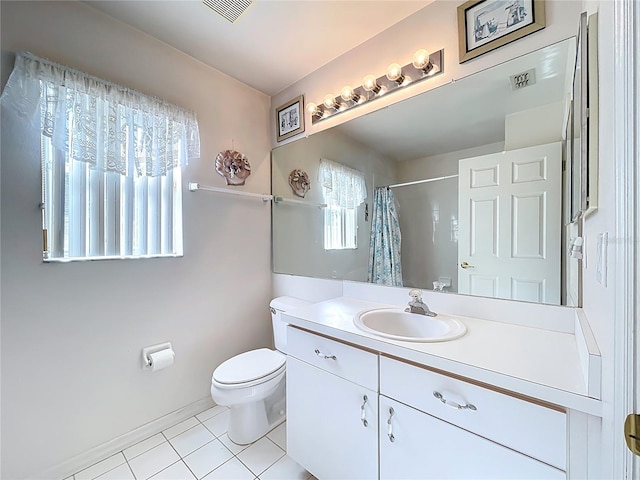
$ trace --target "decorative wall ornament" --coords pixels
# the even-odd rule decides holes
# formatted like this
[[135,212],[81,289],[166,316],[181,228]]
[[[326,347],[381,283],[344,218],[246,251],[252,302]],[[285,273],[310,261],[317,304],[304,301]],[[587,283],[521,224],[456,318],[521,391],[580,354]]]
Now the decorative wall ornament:
[[246,179],[251,173],[251,167],[247,158],[241,153],[234,150],[226,150],[219,153],[216,158],[215,167],[217,172],[226,179],[226,185],[239,186],[244,185]]
[[308,174],[304,171],[300,169],[294,169],[289,176],[289,184],[292,189],[294,194],[299,197],[304,198],[306,193],[310,190],[310,180]]
[[458,19],[459,47],[459,62],[462,63],[537,31],[545,27],[545,5],[544,0],[522,0],[518,2],[506,2],[499,0],[469,0],[458,7],[457,13]]

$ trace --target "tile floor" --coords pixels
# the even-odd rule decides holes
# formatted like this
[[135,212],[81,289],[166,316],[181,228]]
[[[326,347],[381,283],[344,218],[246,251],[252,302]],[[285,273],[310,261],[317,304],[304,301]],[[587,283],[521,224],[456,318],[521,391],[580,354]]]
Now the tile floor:
[[241,446],[232,443],[227,436],[228,407],[215,406],[168,429],[87,468],[64,480],[144,480],[148,479],[161,480],[255,480],[316,480],[313,476],[286,455],[286,428],[284,423],[251,445]]

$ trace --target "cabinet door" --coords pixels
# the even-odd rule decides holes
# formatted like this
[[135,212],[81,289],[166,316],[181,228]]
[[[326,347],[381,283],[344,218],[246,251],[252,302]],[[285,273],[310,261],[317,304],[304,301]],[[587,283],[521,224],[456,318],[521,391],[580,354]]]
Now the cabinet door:
[[288,356],[287,363],[287,454],[318,478],[325,480],[376,479],[378,475],[378,442],[377,393],[296,359]]
[[566,478],[564,472],[431,416],[380,395],[380,480],[415,479],[510,479],[541,479],[550,480]]

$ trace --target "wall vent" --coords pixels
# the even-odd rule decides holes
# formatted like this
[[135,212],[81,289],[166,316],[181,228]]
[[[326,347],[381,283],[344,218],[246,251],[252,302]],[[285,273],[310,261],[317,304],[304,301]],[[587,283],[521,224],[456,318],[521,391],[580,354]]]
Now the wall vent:
[[224,18],[233,24],[252,4],[252,0],[202,0],[205,5],[212,9]]
[[513,91],[521,89],[530,86],[534,85],[536,82],[535,69],[531,69],[520,73],[510,76],[511,87]]

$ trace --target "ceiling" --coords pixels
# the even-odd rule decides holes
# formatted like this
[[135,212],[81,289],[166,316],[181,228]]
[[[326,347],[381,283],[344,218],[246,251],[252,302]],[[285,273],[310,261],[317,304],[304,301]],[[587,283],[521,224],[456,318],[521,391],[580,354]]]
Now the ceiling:
[[274,95],[334,59],[424,7],[434,0],[386,0],[380,1],[356,0],[256,0],[233,24],[198,0],[172,0],[160,1],[138,0],[86,0],[85,3],[164,42],[206,64],[270,96]]

